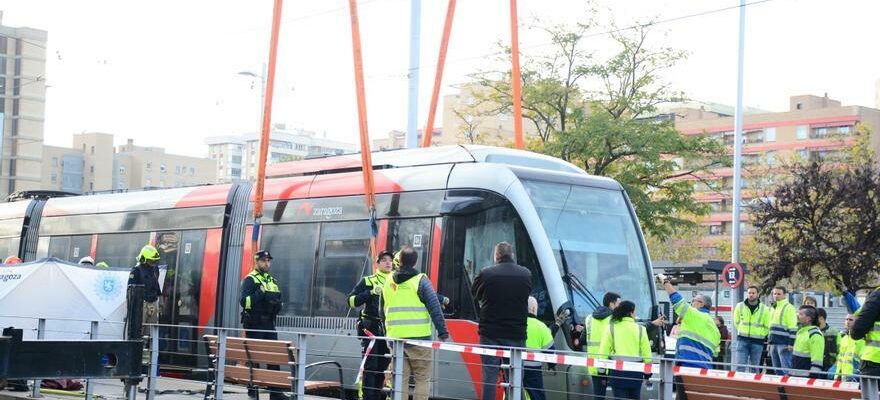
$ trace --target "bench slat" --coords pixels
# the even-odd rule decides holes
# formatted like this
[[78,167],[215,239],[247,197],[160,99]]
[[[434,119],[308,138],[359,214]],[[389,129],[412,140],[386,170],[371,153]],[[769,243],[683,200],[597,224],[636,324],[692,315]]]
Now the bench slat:
[[790,385],[784,387],[788,400],[815,400],[819,399],[838,400],[842,400],[861,399],[861,393],[858,391],[843,389],[834,389],[811,387],[798,387]]
[[687,375],[682,374],[681,377],[684,384],[684,389],[688,394],[690,400],[690,392],[699,393],[706,395],[716,395],[735,396],[742,399],[780,400],[777,385],[751,381],[735,379],[723,379],[710,377]]
[[[253,382],[258,385],[282,388],[291,388],[290,373],[283,371],[277,371],[261,369],[253,369]],[[248,367],[240,366],[226,366],[225,371],[226,378],[239,383],[247,384],[250,380],[250,372]]]
[[[287,365],[290,361],[288,355],[285,353],[273,353],[250,350],[250,358],[248,357],[248,353],[242,349],[227,349],[226,358],[229,361],[245,362],[249,360],[260,364],[281,365]],[[216,346],[212,346],[211,349],[212,354],[216,354],[217,350]]]

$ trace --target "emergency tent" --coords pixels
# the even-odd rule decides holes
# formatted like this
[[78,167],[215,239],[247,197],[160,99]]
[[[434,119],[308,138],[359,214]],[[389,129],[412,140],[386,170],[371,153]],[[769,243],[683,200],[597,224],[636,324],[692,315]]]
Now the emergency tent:
[[47,258],[32,262],[13,265],[0,265],[0,327],[13,327],[23,329],[24,339],[36,339],[39,319],[45,319],[44,339],[84,340],[89,338],[92,322],[98,322],[97,339],[123,339],[128,273],[128,270],[100,268],[69,263],[56,258]]

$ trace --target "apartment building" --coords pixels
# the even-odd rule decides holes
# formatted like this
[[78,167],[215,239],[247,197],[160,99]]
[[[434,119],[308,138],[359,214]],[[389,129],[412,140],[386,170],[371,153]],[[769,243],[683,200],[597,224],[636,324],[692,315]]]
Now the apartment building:
[[[784,112],[760,112],[743,115],[743,186],[742,196],[744,205],[759,201],[770,193],[784,171],[780,168],[785,161],[797,159],[822,159],[839,155],[851,148],[855,141],[853,136],[856,124],[862,124],[876,133],[880,127],[880,110],[861,106],[844,106],[839,102],[826,96],[803,95],[791,97],[789,110]],[[701,243],[709,259],[715,255],[718,242],[729,238],[732,228],[732,206],[733,168],[719,168],[713,170],[700,181],[694,180],[697,200],[709,204],[713,212],[700,222],[705,236]],[[726,143],[732,153],[734,141],[734,116],[702,109],[681,108],[671,110],[677,128],[683,135],[708,135]],[[748,207],[744,207],[740,221],[742,234],[747,235],[754,231],[749,223]],[[880,155],[880,133],[872,136],[872,147]]]
[[[259,155],[260,135],[255,133],[249,133],[244,135],[228,136],[216,136],[207,138],[206,143],[209,147],[209,157],[217,162],[216,169],[219,182],[229,182],[241,180],[256,180]],[[275,124],[270,135],[269,151],[267,164],[279,162],[300,160],[310,156],[314,156],[349,153],[359,151],[359,146],[350,143],[333,140],[317,136],[315,132],[298,129],[289,130],[282,124]]]
[[112,186],[114,190],[120,190],[146,188],[160,188],[179,187],[217,183],[217,161],[207,158],[202,158],[171,154],[165,152],[164,148],[156,147],[145,147],[135,145],[132,139],[128,139],[127,143],[118,147],[113,160]]
[[8,195],[17,191],[40,189],[41,182],[46,92],[46,46],[48,35],[46,31],[24,27],[11,27],[2,25],[2,11],[0,11],[0,198],[4,198]]

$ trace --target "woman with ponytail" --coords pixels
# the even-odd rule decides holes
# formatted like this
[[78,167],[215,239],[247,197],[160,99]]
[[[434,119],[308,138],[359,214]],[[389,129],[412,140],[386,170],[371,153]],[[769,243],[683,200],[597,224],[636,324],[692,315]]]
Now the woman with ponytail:
[[[645,328],[635,321],[635,304],[631,301],[626,300],[621,302],[613,311],[611,321],[601,341],[598,357],[606,357],[612,360],[651,363],[650,343]],[[609,387],[613,388],[614,398],[621,399],[640,399],[643,381],[650,376],[639,372],[611,370],[609,374]]]

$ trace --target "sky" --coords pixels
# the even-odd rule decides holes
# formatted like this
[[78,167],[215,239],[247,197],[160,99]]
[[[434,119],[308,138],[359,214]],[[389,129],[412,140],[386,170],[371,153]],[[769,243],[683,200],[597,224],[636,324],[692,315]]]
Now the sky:
[[[117,145],[132,137],[140,145],[165,147],[169,152],[197,156],[207,155],[206,137],[257,131],[261,109],[260,83],[238,72],[251,71],[258,75],[267,59],[273,0],[131,0],[2,0],[3,25],[48,30],[45,142],[53,145],[70,146],[72,133],[95,131],[116,134]],[[880,76],[880,53],[877,49],[880,2],[873,0],[747,0],[744,104],[773,111],[787,111],[789,95],[805,94],[828,95],[848,105],[874,106],[875,82]],[[667,21],[653,26],[649,44],[687,51],[688,58],[663,74],[663,79],[692,99],[735,104],[738,0],[594,0],[518,0],[521,57],[537,56],[549,51],[547,36],[530,26],[586,22],[594,9],[596,22],[583,46],[601,59],[613,50],[606,31],[613,25],[623,27],[650,20]],[[332,139],[357,143],[358,128],[348,4],[345,0],[286,1],[283,8],[272,122],[313,131]],[[359,8],[367,102],[368,126],[371,139],[386,137],[390,130],[406,130],[411,0],[359,0]],[[500,43],[510,43],[508,0],[458,0],[441,93],[451,95],[470,73],[499,67],[492,61]],[[419,127],[425,126],[447,1],[421,0]]]

